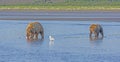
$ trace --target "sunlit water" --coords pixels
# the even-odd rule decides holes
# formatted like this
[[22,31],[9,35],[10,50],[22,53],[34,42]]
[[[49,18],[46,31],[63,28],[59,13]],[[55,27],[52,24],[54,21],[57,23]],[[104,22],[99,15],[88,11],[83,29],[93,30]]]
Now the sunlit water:
[[[44,41],[39,41],[41,40],[30,42],[28,42],[25,38],[25,33],[26,27],[29,22],[33,22],[34,21],[24,20],[26,21],[14,20],[0,20],[0,62],[119,62],[120,60],[120,22],[111,22],[85,21],[48,21],[34,20],[39,22],[43,25],[45,33],[45,37]],[[104,34],[105,36],[104,38],[99,40],[95,40],[91,41],[89,38],[89,27],[91,23],[96,23],[101,24],[104,30]],[[49,37],[50,35],[54,37],[55,40],[53,41],[49,41]],[[40,39],[40,36],[39,37]]]

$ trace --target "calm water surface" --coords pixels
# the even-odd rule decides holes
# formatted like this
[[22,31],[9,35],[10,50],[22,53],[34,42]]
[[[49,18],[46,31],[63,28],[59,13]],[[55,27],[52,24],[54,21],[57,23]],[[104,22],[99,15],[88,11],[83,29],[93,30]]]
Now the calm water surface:
[[[120,60],[120,28],[120,22],[111,22],[85,21],[48,21],[34,20],[39,22],[43,25],[45,33],[45,37],[44,41],[39,41],[41,40],[30,42],[28,42],[25,38],[25,30],[28,23],[33,21],[26,20],[24,21],[16,20],[0,20],[0,62],[119,62]],[[103,27],[105,36],[104,39],[95,40],[91,41],[89,38],[89,25],[93,23],[97,23],[102,25]],[[56,39],[53,42],[49,41],[49,40],[48,36],[51,35]]]

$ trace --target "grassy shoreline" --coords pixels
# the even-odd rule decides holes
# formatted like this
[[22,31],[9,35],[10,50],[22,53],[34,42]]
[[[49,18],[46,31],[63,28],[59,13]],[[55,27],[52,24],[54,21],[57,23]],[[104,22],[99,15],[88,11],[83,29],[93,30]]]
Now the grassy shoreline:
[[48,11],[46,10],[51,11],[53,10],[58,11],[74,11],[87,10],[118,10],[119,11],[120,10],[120,6],[55,6],[49,5],[51,6],[46,5],[48,6],[42,6],[32,5],[26,6],[28,5],[24,6],[26,5],[17,5],[19,6],[15,5],[9,5],[11,6],[8,5],[6,6],[0,6],[0,10],[43,10],[44,12],[44,10]]
[[36,3],[35,1],[32,3],[20,3],[8,4],[4,4],[2,5],[1,3],[0,8],[0,10],[41,10],[45,11],[43,10],[47,11],[45,10],[52,11],[73,11],[88,10],[120,10],[120,0],[113,0],[115,1],[111,0],[66,0],[62,2],[51,2],[53,1],[49,2],[43,2],[40,0],[36,0]]

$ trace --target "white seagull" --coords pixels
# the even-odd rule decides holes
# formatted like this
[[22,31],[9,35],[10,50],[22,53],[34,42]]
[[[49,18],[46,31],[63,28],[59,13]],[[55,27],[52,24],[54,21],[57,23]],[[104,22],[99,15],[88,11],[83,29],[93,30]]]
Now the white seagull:
[[49,40],[52,41],[56,40],[53,38],[55,37],[50,36],[49,35]]

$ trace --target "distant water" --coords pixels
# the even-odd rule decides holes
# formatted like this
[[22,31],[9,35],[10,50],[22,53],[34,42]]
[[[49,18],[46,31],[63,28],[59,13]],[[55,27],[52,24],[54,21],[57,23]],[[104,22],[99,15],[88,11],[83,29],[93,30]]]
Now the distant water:
[[[53,21],[29,20],[23,20],[25,21],[17,20],[0,20],[0,62],[119,62],[120,60],[120,28],[120,22],[113,22],[89,21]],[[33,21],[37,21],[41,23],[43,25],[45,33],[45,37],[44,41],[39,41],[41,40],[30,42],[28,42],[25,38],[25,30],[28,23]],[[89,38],[89,25],[93,23],[96,23],[101,24],[104,30],[104,35],[106,36],[102,39],[96,40],[91,41]],[[49,35],[50,35],[54,36],[55,40],[52,42],[49,41]],[[40,36],[39,37],[40,39]]]

